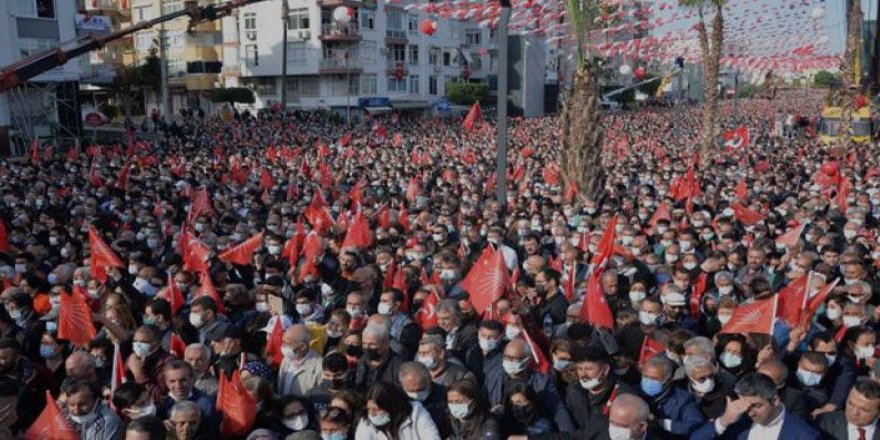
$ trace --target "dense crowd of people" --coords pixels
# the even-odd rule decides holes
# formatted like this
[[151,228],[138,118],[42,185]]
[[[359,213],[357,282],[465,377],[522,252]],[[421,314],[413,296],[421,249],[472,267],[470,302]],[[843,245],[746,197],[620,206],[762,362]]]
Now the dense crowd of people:
[[651,108],[603,115],[605,187],[599,199],[583,198],[560,178],[559,118],[515,119],[510,122],[506,204],[495,200],[494,127],[490,120],[463,131],[460,121],[391,115],[348,126],[316,113],[264,112],[191,119],[152,142],[131,137],[117,145],[91,145],[79,152],[37,147],[27,159],[0,161],[0,299],[0,438],[165,439],[521,439],[870,439],[879,437],[880,367],[875,356],[880,300],[880,165],[877,145],[824,146],[808,128],[779,138],[773,122],[778,114],[818,115],[819,91],[781,92],[774,100],[742,100],[738,116],[722,104],[723,131],[748,128],[748,139],[698,156],[699,108]]

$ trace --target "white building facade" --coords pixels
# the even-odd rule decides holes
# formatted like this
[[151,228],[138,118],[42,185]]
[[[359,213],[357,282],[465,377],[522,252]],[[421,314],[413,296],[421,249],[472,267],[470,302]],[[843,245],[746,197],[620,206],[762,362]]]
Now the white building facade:
[[[228,32],[224,22],[224,47],[238,49],[238,64],[229,62],[230,57],[224,57],[224,74],[227,86],[237,84],[255,91],[257,109],[280,104],[282,84],[287,85],[287,108],[314,109],[321,108],[344,114],[349,107],[353,111],[424,110],[431,109],[444,97],[447,84],[457,81],[486,82],[487,76],[495,74],[497,53],[494,49],[494,37],[489,29],[479,28],[476,23],[434,18],[438,28],[433,35],[424,34],[420,28],[427,15],[403,2],[335,0],[289,0],[287,80],[282,82],[282,0],[270,0],[241,8],[237,13],[237,32]],[[339,7],[351,7],[352,19],[346,23],[333,20],[333,11]]]

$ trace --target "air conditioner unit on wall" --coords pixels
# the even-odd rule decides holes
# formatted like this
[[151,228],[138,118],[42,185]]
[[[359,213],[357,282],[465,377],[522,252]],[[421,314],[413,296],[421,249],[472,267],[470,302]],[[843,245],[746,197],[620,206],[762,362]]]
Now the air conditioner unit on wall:
[[299,38],[305,40],[310,39],[310,31],[308,30],[300,30],[298,33]]

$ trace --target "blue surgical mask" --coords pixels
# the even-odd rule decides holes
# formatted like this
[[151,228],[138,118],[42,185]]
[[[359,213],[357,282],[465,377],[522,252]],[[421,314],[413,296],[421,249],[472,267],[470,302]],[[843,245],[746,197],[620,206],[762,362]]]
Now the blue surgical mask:
[[377,415],[369,415],[369,419],[372,424],[377,427],[382,427],[386,425],[390,422],[391,418],[389,412],[382,412]]
[[800,382],[804,385],[808,387],[816,386],[821,382],[822,376],[819,374],[801,369],[797,369],[796,376]]
[[321,434],[322,440],[346,440],[346,433],[340,431],[336,431],[334,432],[328,433],[324,434],[324,433]]
[[650,397],[654,397],[658,395],[663,392],[664,386],[663,382],[652,379],[645,377],[641,378],[641,389],[646,395]]
[[41,344],[39,350],[40,356],[45,359],[49,358],[55,355],[55,348],[54,344]]

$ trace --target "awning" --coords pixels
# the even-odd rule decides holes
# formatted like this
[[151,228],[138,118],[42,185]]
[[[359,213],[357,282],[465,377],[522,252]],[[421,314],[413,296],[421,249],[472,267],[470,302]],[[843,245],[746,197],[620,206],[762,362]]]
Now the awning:
[[393,109],[390,107],[386,107],[382,106],[384,107],[365,107],[364,109],[368,114],[373,115],[379,114],[390,113]]
[[400,101],[396,102],[392,102],[392,106],[396,109],[402,110],[419,109],[423,109],[429,107],[429,103],[426,101]]

